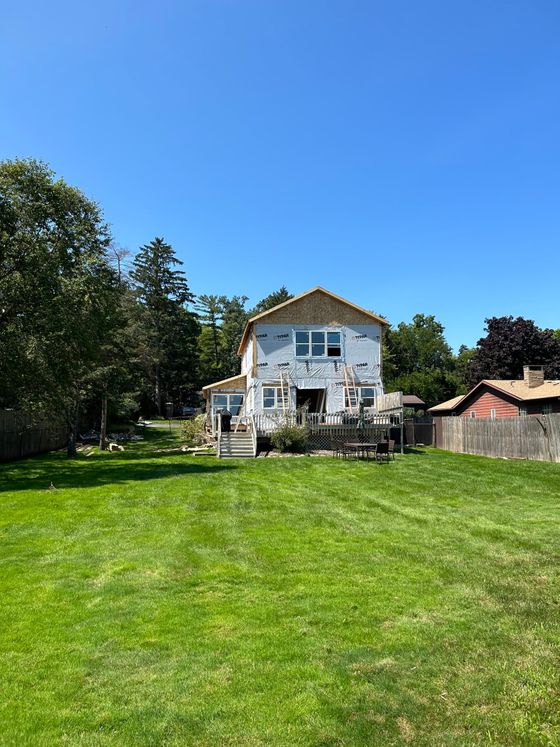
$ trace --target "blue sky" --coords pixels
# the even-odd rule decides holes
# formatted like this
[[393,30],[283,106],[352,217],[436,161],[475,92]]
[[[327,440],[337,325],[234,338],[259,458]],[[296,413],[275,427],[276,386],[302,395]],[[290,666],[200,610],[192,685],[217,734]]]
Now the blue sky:
[[285,283],[294,294],[318,284],[387,316],[395,324],[419,312],[436,314],[453,346],[476,343],[487,315],[523,315],[543,326],[560,327],[558,288],[560,264],[560,3],[543,0],[446,1],[260,0],[207,0],[176,2],[31,2],[0,1],[0,158],[38,157],[101,204],[118,243],[133,249],[161,234],[177,249],[195,293],[246,294],[253,302]]

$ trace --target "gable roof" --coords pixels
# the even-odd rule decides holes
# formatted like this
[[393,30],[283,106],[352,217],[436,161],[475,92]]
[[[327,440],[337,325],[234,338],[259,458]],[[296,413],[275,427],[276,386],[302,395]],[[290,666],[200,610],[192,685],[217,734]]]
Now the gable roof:
[[460,395],[448,400],[443,402],[433,407],[429,408],[428,412],[436,412],[441,411],[452,410],[463,400],[466,395]]
[[239,347],[238,354],[241,354],[246,344],[251,326],[255,322],[261,320],[277,311],[303,299],[308,296],[315,293],[321,293],[334,300],[342,303],[368,317],[377,323],[383,325],[388,325],[389,323],[386,319],[351,302],[325,289],[320,286],[316,286],[282,303],[277,305],[266,311],[252,317],[247,321]]
[[402,399],[404,407],[410,407],[416,405],[425,406],[426,403],[420,398],[416,395],[412,394],[403,395]]
[[547,398],[560,397],[560,380],[545,380],[544,383],[538,386],[529,387],[524,380],[483,380],[483,383],[507,393],[507,394],[523,401]]
[[523,380],[482,380],[466,394],[451,399],[441,403],[429,409],[429,412],[436,412],[456,409],[462,402],[473,395],[480,388],[485,385],[490,387],[519,401],[528,401],[560,397],[560,380],[547,380],[539,386],[529,387],[527,383]]

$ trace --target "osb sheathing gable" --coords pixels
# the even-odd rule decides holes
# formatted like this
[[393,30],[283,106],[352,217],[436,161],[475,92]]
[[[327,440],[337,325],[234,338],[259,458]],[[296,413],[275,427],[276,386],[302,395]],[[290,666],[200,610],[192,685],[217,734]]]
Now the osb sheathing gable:
[[255,324],[311,324],[334,325],[365,324],[376,324],[372,317],[346,304],[319,291],[306,296],[289,304],[284,307],[270,312],[261,320],[257,320]]

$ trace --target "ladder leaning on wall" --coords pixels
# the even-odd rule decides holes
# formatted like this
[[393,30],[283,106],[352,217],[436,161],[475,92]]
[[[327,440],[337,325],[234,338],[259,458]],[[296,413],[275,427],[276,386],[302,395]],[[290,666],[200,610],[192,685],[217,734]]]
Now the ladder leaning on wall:
[[358,412],[359,403],[358,390],[356,384],[354,369],[352,365],[344,365],[345,394],[347,398],[349,411],[352,415]]
[[288,409],[289,410],[290,381],[288,372],[280,371],[280,383],[282,406],[282,411],[284,415]]

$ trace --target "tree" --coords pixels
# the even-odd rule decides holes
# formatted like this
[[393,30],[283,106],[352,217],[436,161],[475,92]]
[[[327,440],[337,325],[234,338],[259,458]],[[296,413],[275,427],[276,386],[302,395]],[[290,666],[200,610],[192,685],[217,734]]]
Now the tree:
[[130,274],[138,303],[134,323],[138,341],[136,354],[145,372],[147,384],[146,392],[157,413],[161,415],[163,398],[177,400],[185,397],[185,392],[194,390],[197,384],[195,348],[198,329],[195,317],[185,306],[195,300],[190,291],[184,272],[175,268],[183,264],[176,256],[172,246],[158,236],[149,243],[141,247],[133,262],[133,269]]
[[522,379],[524,365],[544,365],[545,376],[549,378],[560,378],[560,341],[552,329],[539,329],[532,320],[527,320],[521,317],[505,316],[485,319],[487,335],[479,340],[468,372],[469,385],[473,386],[483,379]]
[[249,316],[254,316],[269,310],[275,306],[291,299],[295,296],[287,290],[286,286],[281,286],[278,290],[273,292],[257,303],[255,307],[249,312]]
[[122,273],[119,282],[119,300],[115,315],[115,323],[111,335],[101,347],[100,360],[92,376],[97,395],[90,404],[90,413],[95,421],[97,412],[101,409],[99,446],[103,451],[106,447],[106,437],[109,414],[116,415],[119,419],[132,417],[138,410],[142,380],[142,370],[136,359],[137,339],[136,330],[132,321],[136,314],[137,304],[133,292]]
[[199,367],[202,381],[206,383],[233,376],[240,372],[240,359],[237,352],[248,316],[245,306],[247,296],[235,296],[230,299],[225,296],[209,295],[200,295],[197,300],[197,309],[202,326],[199,342]]
[[383,376],[385,389],[415,394],[429,404],[434,404],[455,395],[456,386],[453,376],[454,365],[452,352],[444,337],[444,328],[432,315],[416,314],[410,324],[401,322],[396,329],[388,329],[384,336],[384,355]]
[[116,270],[119,283],[126,282],[128,275],[128,258],[132,256],[132,252],[128,248],[121,246],[115,242],[111,241],[108,254],[110,263]]
[[459,348],[458,354],[456,355],[454,360],[456,387],[456,394],[465,394],[469,389],[469,371],[476,349],[475,347],[471,348],[463,344]]
[[248,313],[245,309],[245,305],[248,299],[246,296],[235,296],[230,299],[226,298],[223,302],[222,323],[221,327],[222,347],[223,349],[222,356],[223,374],[225,378],[239,374],[241,369],[241,359],[237,353],[248,317]]
[[99,207],[61,179],[55,180],[54,174],[46,165],[33,160],[16,160],[0,163],[0,406],[20,408],[45,416],[64,417],[69,431],[68,454],[74,456],[81,407],[91,392],[92,375],[99,363],[101,347],[113,332],[117,302],[117,279],[106,258],[110,236]]
[[221,328],[220,328],[226,297],[215,295],[201,295],[197,297],[196,309],[201,325],[198,350],[201,379],[204,384],[218,380],[222,378],[222,350],[223,344]]

